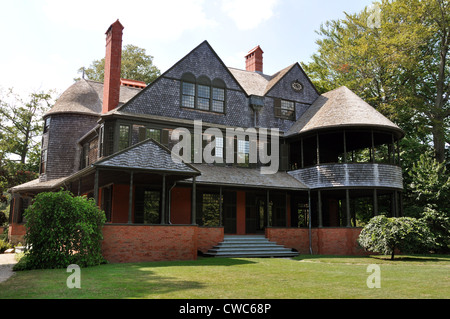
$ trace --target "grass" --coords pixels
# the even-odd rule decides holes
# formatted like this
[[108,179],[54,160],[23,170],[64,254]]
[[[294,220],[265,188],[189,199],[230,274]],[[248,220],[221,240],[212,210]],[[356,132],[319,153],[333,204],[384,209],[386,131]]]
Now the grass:
[[[319,299],[402,299],[445,299],[450,298],[450,256],[400,256],[394,261],[389,260],[389,256],[365,257],[319,256],[304,255],[291,259],[263,258],[200,258],[194,261],[156,262],[121,264],[108,264],[81,269],[81,289],[68,289],[65,283],[70,273],[63,269],[19,271],[7,281],[0,284],[0,299],[28,299],[107,299],[192,299]],[[367,266],[371,264],[379,264],[381,272],[381,288],[368,289],[366,282],[368,275]]]

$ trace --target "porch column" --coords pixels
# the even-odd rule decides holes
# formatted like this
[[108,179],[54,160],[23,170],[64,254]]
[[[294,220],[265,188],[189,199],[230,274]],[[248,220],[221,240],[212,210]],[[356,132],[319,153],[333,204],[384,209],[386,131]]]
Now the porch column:
[[318,222],[318,227],[323,227],[322,209],[322,203],[321,192],[322,191],[318,190]]
[[269,227],[270,225],[269,207],[270,196],[269,195],[269,191],[267,188],[266,193],[266,212],[267,210],[266,217],[266,227]]
[[79,178],[78,181],[78,187],[77,196],[80,196],[81,194],[81,178]]
[[222,186],[220,186],[219,189],[219,227],[221,227],[223,225],[222,220],[222,207],[223,203],[222,198]]
[[132,212],[133,194],[133,188],[134,180],[133,182],[134,177],[134,173],[132,170],[130,173],[130,177],[129,194],[128,213],[128,223],[131,224],[132,224]]
[[192,190],[191,209],[191,223],[192,225],[196,225],[196,178],[194,175],[193,179]]
[[162,176],[162,187],[161,206],[161,224],[165,224],[166,222],[165,216],[166,200],[166,176],[164,173]]
[[319,139],[319,133],[317,133],[316,138],[317,150],[316,148],[317,161],[317,165],[321,164],[320,163],[320,154]]
[[312,224],[311,217],[312,219],[311,204],[311,192],[312,191],[308,190],[308,228],[309,244],[309,248],[311,256],[313,254],[312,247]]
[[351,220],[350,203],[349,191],[347,188],[346,190],[346,211],[347,227],[351,227]]
[[346,133],[347,132],[343,131],[343,138],[344,154],[344,163],[347,163],[347,152],[346,137]]
[[301,168],[304,168],[304,149],[303,142],[303,138],[301,138]]
[[392,155],[393,159],[392,159],[394,166],[396,163],[396,156],[395,145],[394,136],[392,133],[391,137],[392,143]]
[[378,214],[378,206],[377,193],[377,189],[374,189],[373,192],[373,210],[374,216],[377,216]]
[[94,197],[96,205],[98,206],[99,200],[99,171],[97,168],[95,172],[94,189]]
[[377,162],[375,160],[376,151],[375,151],[374,134],[372,129],[371,132],[371,145],[372,143],[371,152],[371,157],[372,163],[373,163]]

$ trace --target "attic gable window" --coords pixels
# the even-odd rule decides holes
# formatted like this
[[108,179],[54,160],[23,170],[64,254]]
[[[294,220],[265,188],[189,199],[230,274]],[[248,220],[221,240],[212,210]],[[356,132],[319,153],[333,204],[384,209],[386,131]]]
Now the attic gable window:
[[186,73],[182,75],[181,92],[181,106],[186,108],[219,113],[225,113],[226,88],[225,83],[219,79],[214,79],[212,82],[207,76],[201,76],[197,78],[192,73]]

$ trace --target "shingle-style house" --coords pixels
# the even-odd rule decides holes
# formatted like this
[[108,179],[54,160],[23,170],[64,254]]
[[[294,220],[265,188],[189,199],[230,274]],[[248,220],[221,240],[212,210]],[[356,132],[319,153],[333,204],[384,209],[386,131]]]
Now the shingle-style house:
[[[344,86],[320,95],[299,64],[295,63],[272,75],[263,74],[263,53],[259,45],[245,56],[246,70],[227,67],[206,40],[200,44],[153,82],[149,84],[119,78],[123,26],[117,20],[107,31],[105,74],[104,83],[81,79],[66,90],[44,117],[45,125],[42,138],[42,159],[39,179],[11,188],[13,199],[9,232],[11,241],[20,241],[25,232],[23,211],[36,193],[64,188],[76,194],[93,197],[106,214],[107,222],[104,227],[103,254],[110,262],[195,259],[199,253],[228,256],[258,256],[304,253],[333,254],[360,254],[356,239],[361,229],[357,227],[355,215],[362,199],[366,199],[364,208],[371,214],[401,215],[402,172],[399,163],[398,141],[405,135],[402,130]],[[173,155],[174,146],[181,141],[173,137],[180,127],[191,133],[194,146],[195,131],[201,119],[201,146],[214,145],[215,163],[180,160],[197,156],[200,151],[194,147],[188,152]],[[267,130],[270,141],[243,140],[225,135],[227,129],[252,129],[259,135]],[[252,150],[265,150],[269,156],[270,147],[279,164],[275,172],[263,175],[260,168],[268,165],[261,156],[252,162]],[[247,240],[276,242],[279,251],[252,247]],[[237,242],[245,242],[246,250],[236,251]],[[209,134],[209,129],[221,130],[223,137]]]

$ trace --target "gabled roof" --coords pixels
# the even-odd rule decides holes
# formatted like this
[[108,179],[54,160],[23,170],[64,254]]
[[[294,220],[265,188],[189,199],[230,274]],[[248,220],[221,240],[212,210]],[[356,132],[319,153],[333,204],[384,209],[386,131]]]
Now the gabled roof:
[[230,67],[228,68],[233,75],[243,88],[248,95],[256,95],[263,96],[267,94],[274,85],[296,65],[295,63],[272,75],[272,76],[256,72],[248,71]]
[[148,139],[123,150],[93,163],[93,166],[105,168],[115,168],[135,170],[141,170],[158,172],[177,173],[191,175],[199,175],[199,171],[190,164],[182,163],[181,160],[177,162],[173,160],[170,150],[152,139]]
[[384,128],[389,130],[396,131],[399,137],[405,134],[397,125],[392,122],[370,105],[345,86],[336,89],[323,94],[316,99],[316,100],[288,131],[285,136],[299,134],[320,129],[344,127],[355,127],[362,126]]
[[[65,91],[62,94],[58,99],[55,104],[44,116],[60,113],[72,113],[92,115],[99,116],[102,111],[103,89],[103,83],[84,79],[81,79],[73,84]],[[142,90],[142,89],[124,86],[120,86],[120,95],[119,104],[125,103]]]

